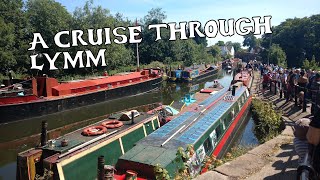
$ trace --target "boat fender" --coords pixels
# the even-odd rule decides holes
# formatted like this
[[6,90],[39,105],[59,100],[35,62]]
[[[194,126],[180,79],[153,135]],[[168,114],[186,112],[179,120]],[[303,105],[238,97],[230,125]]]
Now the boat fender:
[[99,135],[103,134],[107,132],[107,128],[103,126],[90,126],[92,127],[85,128],[82,133],[83,135],[88,136],[92,136]]
[[123,122],[122,122],[118,120],[113,120],[109,121],[106,121],[102,123],[102,126],[110,129],[118,128],[123,126]]

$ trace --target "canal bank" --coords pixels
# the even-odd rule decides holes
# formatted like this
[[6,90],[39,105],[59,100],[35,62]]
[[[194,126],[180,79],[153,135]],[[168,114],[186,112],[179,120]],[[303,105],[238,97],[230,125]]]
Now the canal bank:
[[298,166],[298,156],[294,150],[293,141],[293,126],[295,121],[301,118],[310,116],[310,109],[307,108],[307,112],[302,112],[302,110],[294,105],[294,102],[287,102],[284,98],[280,99],[278,95],[276,95],[272,92],[268,92],[263,96],[261,95],[259,87],[260,83],[259,73],[255,72],[255,78],[252,90],[253,96],[273,103],[276,109],[281,109],[283,113],[283,117],[286,127],[282,133],[271,140],[264,143],[249,151],[245,154],[237,158],[218,167],[213,171],[208,172],[197,177],[196,180],[215,179],[250,179],[254,180],[259,179],[280,179],[287,180],[296,179],[296,169]]

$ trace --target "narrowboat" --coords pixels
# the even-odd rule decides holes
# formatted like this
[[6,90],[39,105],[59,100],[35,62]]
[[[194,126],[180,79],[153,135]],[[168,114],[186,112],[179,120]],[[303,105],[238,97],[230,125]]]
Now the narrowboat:
[[36,77],[20,83],[0,89],[0,113],[1,115],[0,124],[26,119],[33,117],[45,115],[85,106],[115,99],[123,97],[136,95],[154,90],[159,89],[162,81],[161,73],[160,69],[145,69],[139,72],[135,72],[121,73],[116,75],[110,76],[107,75],[90,79],[65,82],[59,83],[56,78],[40,77]]
[[136,142],[150,134],[160,127],[160,123],[157,114],[150,111],[148,113],[144,112],[139,112],[135,110],[119,113],[110,116],[106,119],[97,123],[75,131],[55,139],[47,141],[46,137],[45,122],[42,128],[41,139],[41,146],[19,153],[17,159],[17,180],[32,180],[39,177],[51,179],[58,179],[62,180],[66,179],[70,180],[85,179],[95,179],[96,175],[97,165],[96,160],[100,155],[104,155],[106,163],[114,166],[120,156],[121,156],[133,147]]
[[155,167],[160,165],[163,168],[167,170],[172,179],[178,171],[181,164],[177,163],[177,152],[180,147],[185,149],[190,145],[192,145],[194,152],[192,156],[185,161],[188,165],[188,171],[192,177],[208,168],[202,165],[206,156],[214,155],[218,158],[223,157],[239,129],[244,121],[246,115],[250,109],[251,97],[248,87],[244,86],[240,81],[232,85],[232,91],[228,88],[222,88],[221,90],[208,93],[209,89],[203,93],[208,95],[203,101],[194,104],[187,108],[178,116],[145,138],[141,140],[130,150],[119,158],[115,168],[118,172],[114,175],[115,179],[124,179],[128,176],[128,172],[132,172],[141,179],[156,179]]
[[202,65],[196,65],[189,67],[188,67],[183,70],[180,69],[172,71],[170,73],[169,81],[174,82],[196,82],[198,81],[214,75],[219,71],[219,68],[216,66],[212,66],[210,65],[208,66],[204,64],[200,64]]

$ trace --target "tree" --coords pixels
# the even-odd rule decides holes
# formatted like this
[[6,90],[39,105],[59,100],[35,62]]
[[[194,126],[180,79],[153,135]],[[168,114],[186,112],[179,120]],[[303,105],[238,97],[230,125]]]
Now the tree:
[[[205,48],[208,44],[207,43],[207,41],[206,37],[200,37],[196,32],[195,34],[195,38],[194,39],[197,44],[202,44]],[[201,27],[199,28],[200,32],[204,33],[204,29],[205,28]]]
[[232,46],[234,47],[235,52],[237,52],[241,50],[241,44],[237,42],[233,43],[232,42]]
[[209,53],[214,57],[219,57],[221,54],[221,50],[219,46],[218,45],[214,45],[209,48]]
[[272,44],[272,45],[269,50],[269,58],[270,64],[276,64],[280,66],[285,67],[287,66],[286,58],[286,54],[279,45],[280,44]]
[[281,48],[285,51],[288,61],[288,67],[301,67],[303,64],[303,60],[312,58],[312,55],[315,55],[315,59],[319,62],[320,58],[320,14],[308,17],[288,19],[281,23],[280,25],[273,27],[273,31],[272,35],[270,34],[266,34],[262,36],[262,43],[261,43],[264,48],[268,49],[270,42],[274,43],[279,44]]
[[[27,3],[27,11],[26,11],[29,21],[31,28],[30,32],[30,36],[33,37],[32,32],[40,32],[49,49],[44,49],[38,45],[33,53],[47,53],[50,57],[54,56],[56,52],[61,52],[61,48],[60,48],[55,45],[54,38],[55,34],[63,30],[69,30],[72,18],[64,6],[59,3],[52,0],[43,0],[39,1],[29,0]],[[49,66],[47,60],[42,59],[38,59],[43,61],[44,65],[43,73],[51,75],[51,73],[57,73],[57,71],[49,71]],[[69,41],[67,36],[64,36],[65,39],[62,39],[62,42]],[[63,63],[60,56],[56,62]]]
[[162,23],[167,17],[165,14],[165,12],[160,8],[152,8],[144,18],[143,20],[145,25],[154,24]]
[[251,33],[249,34],[244,36],[243,46],[249,47],[249,49],[250,49],[260,46],[260,41],[255,37],[253,33]]
[[[30,39],[28,34],[30,30],[26,16],[23,9],[23,0],[12,0],[10,1],[0,1],[0,32],[1,36],[0,51],[0,64],[1,62],[0,73],[4,72],[10,69],[18,73],[25,73],[28,67],[27,66],[29,63],[29,59],[27,51],[29,45]],[[14,65],[18,64],[18,66]]]
[[305,59],[303,62],[302,68],[306,69],[310,69],[315,70],[319,69],[319,62],[316,62],[315,57],[313,54],[312,59],[310,62],[308,59]]
[[218,41],[215,45],[221,46],[225,46],[225,45],[224,41]]
[[[96,29],[104,27],[120,27],[118,26],[128,27],[130,24],[130,22],[124,19],[121,14],[116,14],[114,18],[108,9],[106,9],[101,6],[94,6],[92,1],[87,1],[82,8],[78,8],[74,11],[72,29],[81,29],[85,32],[83,36],[85,40],[88,37],[86,29],[92,28]],[[101,70],[112,70],[119,67],[124,66],[132,65],[134,63],[133,58],[133,49],[128,48],[122,44],[118,44],[112,43],[107,45],[103,44],[98,46],[94,46],[90,45],[86,46],[80,46],[74,49],[74,52],[81,50],[90,50],[93,54],[97,54],[100,49],[106,49],[105,56],[107,67],[96,67],[96,69]],[[74,70],[76,73],[80,71],[85,72],[83,73],[93,72],[93,65],[91,69],[83,69],[79,70],[79,69]],[[128,35],[128,31],[125,31],[124,34]]]
[[13,68],[17,63],[14,56],[14,52],[12,49],[14,48],[15,40],[14,28],[14,24],[10,23],[9,24],[5,23],[3,18],[1,16],[0,19],[0,44],[0,60],[1,68],[0,66],[2,72],[5,72]]

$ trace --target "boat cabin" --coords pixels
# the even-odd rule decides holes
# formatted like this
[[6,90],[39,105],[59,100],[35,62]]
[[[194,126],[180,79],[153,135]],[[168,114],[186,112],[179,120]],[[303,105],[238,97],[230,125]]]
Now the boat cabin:
[[241,118],[243,118],[243,114],[248,108],[250,96],[247,87],[239,85],[234,95],[226,87],[212,94],[205,100],[198,104],[196,109],[189,110],[178,116],[145,138],[140,141],[129,151],[119,158],[116,168],[118,172],[124,172],[127,170],[132,170],[138,173],[138,176],[142,178],[155,179],[154,167],[158,164],[167,170],[171,176],[172,179],[181,165],[175,161],[178,148],[181,147],[185,149],[189,145],[193,145],[195,153],[188,161],[190,174],[193,176],[199,173],[203,167],[202,164],[206,156],[214,155],[218,157],[222,157],[228,148],[228,143],[237,130]]

